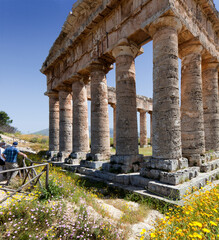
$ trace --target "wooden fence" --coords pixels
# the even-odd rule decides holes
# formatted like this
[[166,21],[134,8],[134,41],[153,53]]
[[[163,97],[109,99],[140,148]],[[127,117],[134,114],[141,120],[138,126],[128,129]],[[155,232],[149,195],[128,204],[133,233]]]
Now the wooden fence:
[[[17,193],[22,191],[23,188],[29,184],[33,187],[34,186],[39,182],[39,183],[42,188],[42,182],[41,184],[40,178],[44,172],[46,173],[45,184],[45,188],[48,189],[49,179],[49,163],[43,163],[32,161],[31,159],[25,158],[30,162],[30,166],[26,166],[26,162],[24,158],[23,161],[23,167],[12,169],[0,171],[0,174],[4,174],[6,173],[18,171],[20,177],[23,178],[22,185],[17,189],[12,189],[4,187],[3,186],[0,190],[6,191],[8,192],[12,192],[12,193],[1,200],[0,203],[4,202],[6,200],[10,197],[11,197]],[[41,172],[37,174],[37,173],[35,170],[35,168],[39,168],[40,167],[44,167]],[[28,177],[28,182],[26,182],[27,180]]]

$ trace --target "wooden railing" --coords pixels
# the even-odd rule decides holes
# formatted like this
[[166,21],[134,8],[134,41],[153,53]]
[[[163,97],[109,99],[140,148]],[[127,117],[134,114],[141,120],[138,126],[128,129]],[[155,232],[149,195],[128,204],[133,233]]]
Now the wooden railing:
[[[10,197],[11,197],[17,193],[22,191],[23,188],[29,184],[33,187],[34,186],[39,182],[39,183],[42,188],[42,182],[41,184],[40,178],[44,172],[46,172],[45,183],[45,188],[48,189],[49,179],[49,163],[42,163],[33,161],[30,159],[26,158],[26,160],[28,160],[30,162],[31,166],[26,166],[26,162],[25,159],[23,159],[23,163],[24,167],[0,171],[0,175],[1,174],[18,171],[19,172],[19,176],[24,179],[23,180],[22,184],[17,190],[4,187],[0,188],[0,190],[6,191],[8,192],[12,192],[12,193],[1,200],[0,203],[4,202],[6,200]],[[35,170],[35,168],[39,168],[40,167],[44,167],[41,172],[37,174],[37,173]],[[29,181],[27,182],[26,183],[27,177]],[[35,164],[37,165],[32,165]]]

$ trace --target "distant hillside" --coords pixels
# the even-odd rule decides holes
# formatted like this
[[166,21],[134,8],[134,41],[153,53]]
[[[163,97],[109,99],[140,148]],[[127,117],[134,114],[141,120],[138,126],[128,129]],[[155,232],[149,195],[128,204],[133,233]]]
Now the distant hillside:
[[[33,134],[38,135],[49,136],[49,129],[47,129],[49,128],[45,129],[32,133]],[[110,128],[110,137],[113,138],[113,130],[114,129]],[[91,135],[90,132],[90,127],[89,130],[89,135]]]
[[49,136],[49,129],[47,129],[49,128],[45,129],[32,133],[32,134],[37,135]]

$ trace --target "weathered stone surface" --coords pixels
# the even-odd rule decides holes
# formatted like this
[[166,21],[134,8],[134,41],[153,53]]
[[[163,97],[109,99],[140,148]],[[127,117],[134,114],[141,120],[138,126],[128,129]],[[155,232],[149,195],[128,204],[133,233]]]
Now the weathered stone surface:
[[71,153],[72,149],[72,96],[67,89],[63,89],[59,91],[59,115],[60,113],[59,122],[59,151],[62,152],[63,152],[63,157],[66,157]]
[[200,171],[203,172],[209,172],[215,169],[219,168],[219,159],[218,159],[205,163],[200,166]]
[[142,148],[146,146],[147,146],[147,126],[146,111],[144,111],[140,110],[140,147],[142,147]]
[[85,152],[74,152],[70,154],[70,158],[75,159],[86,159],[86,157],[87,153]]
[[184,158],[178,160],[174,159],[159,159],[149,158],[145,158],[143,164],[142,163],[142,168],[155,169],[163,170],[168,172],[172,172],[177,170],[180,169],[187,168],[188,166],[188,160]]
[[178,32],[182,26],[179,20],[175,17],[166,16],[158,19],[153,22],[149,28],[149,31],[153,39],[153,112],[153,158],[173,159],[177,159],[181,158],[181,128],[180,119],[179,96],[178,60]]
[[[181,80],[181,111],[182,133],[182,152],[184,157],[191,158],[195,154],[204,154],[205,150],[204,127],[203,111],[202,92],[201,54],[202,49],[203,50],[202,46],[194,40],[182,46],[180,53],[182,57]],[[190,162],[197,166],[200,165],[198,161],[192,160]]]
[[81,160],[80,162],[80,166],[83,167],[95,169],[97,169],[101,168],[103,164],[109,163],[109,161],[95,161]]
[[108,93],[106,77],[106,69],[103,63],[97,62],[92,64],[90,68],[91,80],[91,153],[95,155],[95,154],[110,155],[110,142],[109,129],[108,106]]
[[211,150],[218,151],[219,149],[219,108],[218,87],[218,69],[219,63],[215,62],[215,60],[207,59],[202,62],[202,72],[203,88],[202,95],[203,93],[203,98],[204,120],[205,141],[205,145],[206,151]]
[[163,172],[160,173],[160,179],[159,177],[160,182],[165,183],[167,183],[173,185],[178,185],[187,181],[191,180],[193,178],[197,177],[200,170],[200,168],[198,167],[192,167],[194,168],[190,168],[171,173]]
[[73,152],[76,153],[80,153],[84,152],[85,153],[89,151],[89,137],[88,120],[87,99],[87,93],[86,86],[84,82],[82,77],[77,77],[79,78],[72,82],[73,100]]
[[138,155],[138,145],[137,122],[136,95],[135,76],[135,66],[134,59],[137,55],[139,50],[136,46],[125,43],[121,43],[124,45],[120,45],[113,49],[113,55],[116,60],[116,98],[117,102],[116,109],[116,155]]
[[186,195],[206,185],[208,181],[211,181],[217,178],[215,176],[219,174],[219,170],[217,169],[206,174],[200,173],[199,176],[189,181],[182,184],[176,186],[158,182],[159,181],[150,181],[148,184],[148,190],[156,194],[164,196],[173,199],[181,199]]
[[80,165],[80,163],[81,159],[80,159],[66,158],[65,161],[66,164],[76,165]]
[[116,147],[116,105],[114,104],[110,106],[114,107],[113,108],[113,145],[115,149]]
[[144,188],[148,186],[148,184],[151,180],[152,179],[145,178],[139,175],[141,174],[137,173],[131,173],[129,174],[130,178],[130,184],[134,186],[139,186],[144,187]]
[[58,92],[53,92],[55,91],[46,94],[49,96],[49,150],[52,151],[59,151],[59,101]]
[[72,172],[76,172],[78,168],[80,165],[78,164],[79,165],[72,163],[74,164],[63,164],[62,167],[64,169]]

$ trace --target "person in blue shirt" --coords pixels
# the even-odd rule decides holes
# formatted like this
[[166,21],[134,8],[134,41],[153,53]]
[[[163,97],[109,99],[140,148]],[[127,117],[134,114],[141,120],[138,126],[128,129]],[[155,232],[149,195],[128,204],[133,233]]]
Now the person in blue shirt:
[[[18,168],[17,160],[17,156],[18,154],[24,156],[22,157],[27,158],[27,155],[19,151],[17,148],[18,143],[16,142],[14,142],[12,146],[8,148],[6,148],[2,155],[5,159],[5,170],[14,169]],[[13,171],[15,172],[11,172],[7,173],[7,178],[8,180],[6,185],[9,185],[10,181],[18,174],[18,171]]]

